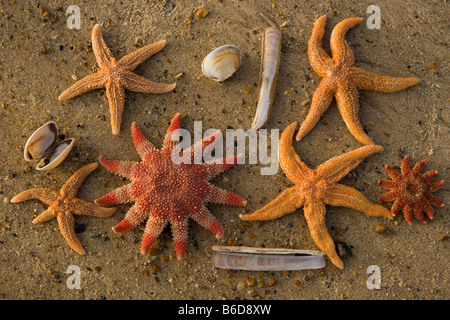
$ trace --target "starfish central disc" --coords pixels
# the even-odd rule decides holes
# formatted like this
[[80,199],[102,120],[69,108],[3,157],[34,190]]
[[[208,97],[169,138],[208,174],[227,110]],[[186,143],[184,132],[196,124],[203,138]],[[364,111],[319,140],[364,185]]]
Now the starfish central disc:
[[172,162],[172,153],[176,144],[171,138],[172,134],[180,128],[181,114],[176,114],[169,127],[161,150],[157,150],[144,136],[134,122],[132,126],[132,132],[134,143],[142,161],[136,162],[109,160],[100,157],[100,162],[106,169],[130,179],[131,183],[115,190],[95,201],[97,204],[108,205],[135,202],[125,217],[113,230],[118,233],[127,231],[147,220],[141,247],[141,253],[145,254],[151,247],[166,225],[170,222],[178,260],[185,256],[187,241],[188,218],[191,218],[215,234],[217,238],[223,237],[224,232],[222,226],[203,204],[209,202],[245,206],[246,200],[230,192],[211,185],[208,180],[236,164],[238,157],[219,159],[220,161],[197,164],[192,163],[197,151],[215,142],[217,133],[207,137],[183,152],[183,158],[192,160],[179,164]]

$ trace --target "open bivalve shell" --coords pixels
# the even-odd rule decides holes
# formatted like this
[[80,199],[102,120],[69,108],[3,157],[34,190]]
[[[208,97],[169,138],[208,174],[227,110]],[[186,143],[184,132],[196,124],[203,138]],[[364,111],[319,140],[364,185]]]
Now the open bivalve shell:
[[202,64],[202,68],[203,74],[207,77],[219,82],[223,81],[227,79],[233,75],[241,65],[242,55],[241,50],[237,46],[231,45],[223,45],[210,52],[203,60]]
[[40,160],[36,168],[38,170],[49,170],[56,167],[66,158],[73,146],[75,139],[67,139],[58,144],[56,142],[58,135],[58,129],[56,123],[52,121],[45,124],[36,130],[27,141],[24,150],[24,157],[26,161]]
[[295,270],[318,269],[325,267],[326,263],[324,257],[325,253],[318,251],[292,249],[274,248],[259,248],[240,246],[213,246],[214,253],[211,260],[213,267],[238,270],[261,271],[282,271]]

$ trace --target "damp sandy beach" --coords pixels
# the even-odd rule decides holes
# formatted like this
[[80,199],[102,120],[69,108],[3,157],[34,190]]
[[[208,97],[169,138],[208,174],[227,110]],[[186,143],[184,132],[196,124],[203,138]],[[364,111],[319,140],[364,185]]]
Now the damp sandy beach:
[[[314,299],[381,299],[444,300],[449,298],[449,178],[450,138],[448,28],[449,4],[445,1],[240,1],[236,0],[210,1],[100,1],[61,1],[0,1],[0,268],[0,299],[249,299],[293,300]],[[438,170],[436,181],[445,180],[443,187],[432,193],[446,205],[442,208],[434,207],[435,218],[424,224],[414,219],[410,226],[400,212],[393,220],[368,216],[361,212],[343,207],[327,206],[326,225],[332,237],[341,249],[344,268],[339,270],[326,256],[326,267],[317,270],[264,272],[218,269],[211,266],[212,245],[231,245],[318,250],[310,234],[302,209],[271,221],[251,222],[240,220],[238,215],[256,211],[271,201],[292,184],[281,169],[275,175],[261,175],[262,164],[240,164],[215,177],[211,182],[246,199],[246,207],[206,204],[225,229],[222,240],[190,219],[185,260],[177,260],[170,228],[166,228],[146,256],[139,251],[144,225],[119,235],[110,229],[121,221],[132,204],[119,205],[112,217],[75,216],[76,233],[87,253],[81,256],[70,248],[60,233],[56,219],[38,225],[31,222],[47,206],[38,200],[10,204],[11,198],[25,190],[38,187],[58,190],[77,170],[104,155],[107,159],[139,161],[131,134],[131,124],[135,121],[144,134],[159,149],[169,124],[177,112],[182,113],[182,127],[193,133],[195,121],[202,121],[202,129],[249,129],[253,120],[257,101],[261,54],[261,34],[268,27],[280,27],[282,36],[281,60],[272,111],[266,129],[282,131],[293,122],[302,123],[310,108],[313,95],[321,79],[310,66],[306,47],[315,21],[322,15],[328,16],[322,47],[330,54],[330,34],[336,24],[347,18],[362,17],[363,22],[349,31],[346,38],[355,56],[355,66],[386,76],[420,78],[420,84],[395,93],[359,91],[359,117],[365,131],[375,143],[384,147],[384,151],[368,157],[340,182],[359,190],[374,204],[386,190],[378,186],[377,181],[390,179],[384,169],[386,164],[397,170],[406,154],[412,165],[426,159],[424,171]],[[157,82],[178,84],[174,91],[160,95],[127,91],[120,135],[112,135],[108,102],[104,89],[94,90],[62,103],[57,97],[76,81],[99,70],[91,45],[91,32],[96,23],[102,23],[103,38],[117,60],[146,44],[166,39],[167,46],[135,69],[136,74]],[[314,128],[300,141],[293,141],[295,150],[306,164],[313,169],[329,159],[363,146],[347,129],[334,101]],[[27,139],[36,129],[48,121],[56,121],[61,138],[75,138],[76,142],[68,157],[55,170],[36,171],[36,162],[26,162],[22,154]],[[224,44],[237,45],[243,53],[242,65],[232,77],[220,84],[202,75],[201,64],[205,54]],[[130,182],[100,166],[83,182],[77,197],[90,202]],[[367,23],[369,5],[380,7],[381,28],[369,29]],[[79,29],[68,29],[68,5],[77,5],[81,12]],[[67,284],[70,265],[80,269],[80,289],[70,289]],[[378,266],[381,283],[377,290],[367,285],[369,266]],[[207,8],[208,14],[201,19],[194,14],[198,8]],[[392,201],[381,204],[390,209]]]

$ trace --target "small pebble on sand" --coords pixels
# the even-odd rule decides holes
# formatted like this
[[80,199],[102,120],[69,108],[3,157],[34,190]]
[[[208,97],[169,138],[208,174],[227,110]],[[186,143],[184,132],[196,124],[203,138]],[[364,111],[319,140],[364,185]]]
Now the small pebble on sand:
[[375,232],[378,233],[382,234],[386,232],[387,229],[385,225],[381,224],[377,224],[374,229]]
[[208,9],[204,8],[200,8],[195,11],[195,14],[198,19],[199,18],[203,18],[207,16],[209,12]]

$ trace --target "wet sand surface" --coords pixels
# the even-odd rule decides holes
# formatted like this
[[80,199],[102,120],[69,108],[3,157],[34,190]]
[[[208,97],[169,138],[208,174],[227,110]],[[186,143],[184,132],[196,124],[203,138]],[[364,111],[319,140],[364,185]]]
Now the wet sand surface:
[[[101,7],[93,2],[61,2],[0,1],[0,129],[2,133],[0,143],[0,298],[9,299],[447,299],[449,295],[448,212],[449,200],[449,123],[448,4],[444,1],[310,1],[103,1]],[[326,267],[318,270],[275,272],[233,271],[213,268],[210,262],[213,245],[243,245],[316,250],[301,209],[275,220],[259,222],[244,222],[237,216],[259,209],[292,184],[280,168],[276,175],[261,175],[262,164],[238,165],[213,179],[213,183],[248,200],[244,208],[212,204],[207,206],[225,229],[225,239],[217,240],[211,232],[190,220],[187,252],[185,260],[177,261],[169,227],[165,230],[148,256],[139,253],[143,226],[119,235],[110,229],[121,221],[131,205],[119,205],[115,214],[107,219],[76,215],[76,233],[88,253],[84,256],[75,253],[60,234],[56,220],[35,225],[30,222],[45,206],[36,199],[17,204],[9,203],[12,197],[28,188],[41,187],[58,190],[75,171],[104,155],[109,159],[139,161],[132,141],[130,124],[135,121],[148,139],[159,148],[169,123],[177,111],[183,115],[182,126],[193,133],[194,121],[202,121],[203,129],[249,129],[253,119],[258,93],[262,30],[270,26],[282,27],[282,55],[273,108],[267,128],[281,131],[294,121],[301,123],[309,110],[313,94],[321,79],[310,66],[307,55],[307,45],[315,20],[324,14],[328,17],[322,46],[329,52],[330,33],[335,25],[346,18],[361,17],[366,20],[350,30],[346,37],[355,55],[355,65],[378,74],[396,77],[419,77],[420,84],[396,93],[360,91],[360,120],[367,134],[385,150],[368,158],[340,182],[358,189],[373,203],[386,191],[377,185],[377,180],[389,180],[383,166],[390,165],[398,170],[403,156],[408,155],[412,165],[425,158],[425,171],[439,170],[436,181],[445,179],[444,187],[433,193],[447,206],[435,209],[435,218],[423,224],[416,220],[410,226],[400,213],[392,220],[370,217],[360,212],[342,207],[327,207],[327,226],[333,239],[350,249],[343,257],[344,270],[337,268],[327,259]],[[166,38],[167,47],[136,68],[136,73],[153,81],[178,84],[175,91],[160,95],[127,91],[121,133],[115,137],[111,133],[109,108],[104,89],[95,90],[64,102],[58,101],[58,95],[76,81],[99,69],[90,45],[91,32],[94,25],[101,22],[104,39],[117,60],[144,45]],[[334,101],[314,129],[293,148],[311,169],[331,158],[363,146],[348,132]],[[49,121],[56,121],[61,135],[77,139],[74,148],[63,163],[52,171],[38,171],[23,159],[23,148],[28,137],[40,126]],[[201,60],[209,52],[222,44],[236,44],[243,51],[243,64],[232,77],[220,84],[207,78],[201,72]],[[99,166],[86,180],[77,196],[90,202],[129,182]],[[368,29],[366,8],[373,4],[380,6],[382,21],[380,29]],[[72,3],[81,8],[81,29],[68,29],[66,9]],[[68,290],[66,269],[73,264],[81,270],[81,289]],[[367,267],[377,265],[381,273],[381,289],[367,288]],[[198,19],[194,13],[197,8],[208,8],[209,15]],[[386,232],[381,234],[373,231],[378,224],[385,224]],[[382,203],[389,209],[392,203]]]

